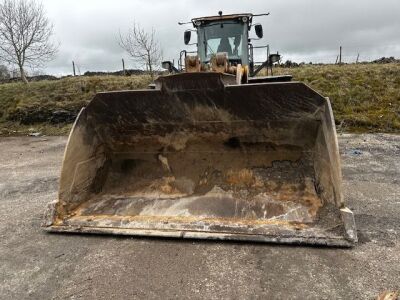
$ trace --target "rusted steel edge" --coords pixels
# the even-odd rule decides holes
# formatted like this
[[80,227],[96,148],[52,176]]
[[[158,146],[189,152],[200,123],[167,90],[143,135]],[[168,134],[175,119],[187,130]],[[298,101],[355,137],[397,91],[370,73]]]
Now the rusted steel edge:
[[338,238],[322,237],[307,237],[298,235],[284,236],[236,233],[212,232],[173,230],[166,229],[162,230],[146,229],[100,227],[78,226],[54,225],[55,216],[55,206],[58,201],[53,201],[48,204],[42,225],[43,229],[48,232],[83,233],[105,235],[118,235],[148,237],[183,238],[188,239],[218,240],[239,241],[286,244],[323,246],[344,247],[353,247],[357,241],[356,230],[353,213],[347,208],[341,209],[342,218],[346,231],[347,237]]
[[344,238],[319,238],[295,236],[286,236],[284,237],[253,234],[235,234],[212,232],[200,232],[175,230],[156,230],[136,229],[116,228],[94,227],[63,226],[53,225],[54,226],[45,227],[44,229],[49,232],[81,233],[85,233],[107,235],[120,235],[146,237],[179,238],[190,239],[213,240],[241,241],[267,243],[289,244],[298,245],[328,246],[341,247],[353,247],[354,243]]

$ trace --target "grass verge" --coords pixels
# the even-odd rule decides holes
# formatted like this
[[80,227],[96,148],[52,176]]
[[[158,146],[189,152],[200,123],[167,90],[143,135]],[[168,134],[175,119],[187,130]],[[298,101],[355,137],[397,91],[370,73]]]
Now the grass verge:
[[[294,80],[303,81],[324,96],[329,97],[333,108],[338,130],[352,132],[400,132],[400,63],[389,64],[327,65],[306,65],[292,69],[274,68],[274,75],[285,74],[290,74],[294,76]],[[14,83],[0,84],[0,135],[24,135],[39,132],[48,135],[62,135],[67,134],[76,115],[83,106],[87,105],[97,92],[115,90],[129,90],[146,88],[151,81],[150,77],[145,75],[138,75],[129,77],[115,76],[72,77],[54,81],[46,81],[32,82],[27,86],[21,83]]]
[[47,135],[59,135],[67,134],[77,114],[81,108],[87,105],[96,93],[105,91],[141,89],[146,88],[151,81],[150,76],[144,75],[128,76],[130,77],[116,76],[71,77],[53,81],[47,81],[31,82],[28,86],[21,83],[9,83],[0,85],[0,135],[23,135],[30,134],[34,132],[40,132]]
[[308,65],[296,68],[287,69],[277,68],[274,74],[292,74],[295,80],[302,81],[326,97],[329,97],[331,101],[336,123],[339,130],[354,132],[400,132],[400,63],[392,63],[390,64],[357,64],[339,66],[337,65],[328,65],[316,66]]

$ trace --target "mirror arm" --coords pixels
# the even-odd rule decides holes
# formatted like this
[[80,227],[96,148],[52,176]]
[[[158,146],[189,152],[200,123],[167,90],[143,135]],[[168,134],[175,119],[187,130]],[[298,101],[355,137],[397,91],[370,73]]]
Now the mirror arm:
[[257,14],[253,15],[253,17],[266,16],[270,15],[270,12],[267,13],[259,14]]

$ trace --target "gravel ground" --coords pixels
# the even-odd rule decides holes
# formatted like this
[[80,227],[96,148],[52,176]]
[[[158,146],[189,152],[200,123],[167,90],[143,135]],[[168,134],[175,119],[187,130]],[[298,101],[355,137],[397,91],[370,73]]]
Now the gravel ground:
[[43,212],[48,201],[56,199],[59,173],[66,137],[38,137],[0,138],[0,299],[121,299],[150,298],[238,299],[249,298],[278,299],[373,299],[384,290],[400,289],[400,136],[379,134],[361,135],[342,134],[340,140],[344,177],[344,194],[349,206],[355,213],[360,243],[352,249],[322,248],[262,244],[102,236],[46,234],[40,227]]

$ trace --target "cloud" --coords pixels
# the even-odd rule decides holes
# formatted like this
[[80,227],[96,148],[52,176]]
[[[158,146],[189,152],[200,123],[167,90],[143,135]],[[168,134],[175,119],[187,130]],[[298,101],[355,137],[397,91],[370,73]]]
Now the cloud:
[[[263,23],[265,38],[256,44],[270,44],[273,51],[279,51],[285,58],[298,61],[331,62],[335,60],[339,46],[343,46],[344,60],[353,61],[359,52],[361,59],[372,59],[384,56],[400,56],[400,19],[398,15],[400,8],[400,0],[384,0],[380,1],[370,0],[337,0],[333,1],[313,0],[253,0],[249,1],[229,0],[204,0],[200,3],[196,0],[151,0],[84,0],[43,0],[48,16],[55,25],[55,40],[61,43],[60,50],[56,59],[48,64],[45,71],[56,74],[70,74],[72,70],[71,60],[75,60],[82,73],[87,70],[121,70],[121,59],[125,58],[128,67],[137,67],[118,45],[118,31],[125,32],[135,20],[147,30],[155,29],[166,59],[177,59],[180,51],[185,48],[183,41],[183,31],[188,27],[176,25],[178,21],[187,21],[194,17],[214,15],[221,9],[225,13],[249,12],[256,13],[271,12],[271,16],[258,18],[257,22]],[[261,50],[256,54],[260,59],[266,56]]]

